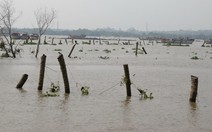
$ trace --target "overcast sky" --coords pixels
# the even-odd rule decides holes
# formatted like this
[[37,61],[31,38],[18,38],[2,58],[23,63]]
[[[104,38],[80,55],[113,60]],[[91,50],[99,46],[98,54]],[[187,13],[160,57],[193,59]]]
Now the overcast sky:
[[117,29],[121,29],[125,30],[132,27],[138,30],[147,31],[158,30],[162,31],[166,30],[191,30],[212,29],[212,0],[12,0],[17,13],[21,12],[23,13],[14,26],[23,28],[26,27],[36,27],[34,12],[40,8],[55,9],[57,13],[57,17],[51,28],[70,29],[86,28],[88,29],[105,28],[109,27]]

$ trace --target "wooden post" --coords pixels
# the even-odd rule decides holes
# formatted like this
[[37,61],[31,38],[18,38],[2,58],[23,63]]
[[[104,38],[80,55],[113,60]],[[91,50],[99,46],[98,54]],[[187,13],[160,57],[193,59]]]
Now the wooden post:
[[101,42],[101,38],[99,38],[99,42],[100,46],[102,43]]
[[65,43],[68,44],[66,37],[65,39]]
[[46,35],[44,38],[44,44],[47,44],[46,39]]
[[95,39],[93,39],[93,43],[95,46]]
[[59,44],[62,44],[62,41],[60,40]]
[[192,102],[196,102],[196,98],[198,89],[198,77],[191,75],[191,89],[189,101]]
[[147,53],[144,47],[142,47],[143,50],[146,55]]
[[17,85],[16,88],[21,89],[25,83],[28,78],[28,74],[23,74],[22,78],[21,79]]
[[41,58],[40,69],[39,81],[38,86],[38,90],[42,90],[43,89],[43,85],[45,72],[46,59],[46,55],[44,53]]
[[136,49],[135,54],[137,57],[138,49],[138,42],[136,42]]
[[70,59],[71,57],[71,55],[76,45],[75,43],[72,47],[72,48],[68,56]]
[[59,62],[61,70],[63,77],[65,89],[65,93],[70,93],[69,84],[68,76],[67,73],[66,66],[63,55],[61,53],[58,58],[57,58]]
[[123,65],[125,74],[125,79],[124,79],[126,82],[125,81],[126,85],[127,96],[131,96],[131,84],[129,71],[128,64],[125,64]]
[[52,39],[52,46],[54,43],[54,36]]

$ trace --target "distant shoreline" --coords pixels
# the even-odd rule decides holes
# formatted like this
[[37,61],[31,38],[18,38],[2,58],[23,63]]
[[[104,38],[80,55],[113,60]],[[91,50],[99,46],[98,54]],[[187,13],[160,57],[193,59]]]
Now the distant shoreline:
[[[105,28],[107,29],[98,29],[94,30],[84,29],[73,30],[59,29],[48,29],[45,34],[46,35],[59,35],[63,36],[70,35],[79,35],[94,36],[119,37],[142,37],[144,38],[151,37],[170,38],[168,39],[172,38],[187,37],[193,39],[202,39],[207,40],[212,39],[212,30],[197,30],[199,31],[187,30],[169,31],[148,31],[150,32],[143,31],[139,31],[135,29],[131,30],[124,31],[122,30],[109,29]],[[14,28],[12,32],[27,33],[31,34],[36,32],[36,29],[30,28]]]

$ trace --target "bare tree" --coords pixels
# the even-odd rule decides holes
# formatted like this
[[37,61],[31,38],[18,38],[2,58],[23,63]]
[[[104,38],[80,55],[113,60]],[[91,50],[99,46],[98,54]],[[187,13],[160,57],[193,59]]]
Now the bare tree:
[[[3,41],[1,42],[4,47],[4,49],[8,55],[9,57],[9,52],[13,53],[12,54],[12,57],[15,58],[16,58],[15,48],[13,47],[12,36],[12,27],[13,25],[19,17],[21,15],[16,15],[16,13],[15,9],[13,5],[13,1],[11,0],[4,0],[0,2],[0,29],[1,37],[2,35],[4,39],[0,39]],[[10,47],[6,48],[6,46],[7,45]],[[6,41],[6,42],[4,41],[5,39]]]
[[39,38],[38,40],[37,47],[35,55],[36,59],[39,51],[39,46],[41,42],[41,38],[43,34],[44,34],[51,24],[56,17],[56,11],[52,9],[51,11],[47,11],[46,7],[45,9],[40,9],[38,10],[34,13],[35,15],[36,20],[38,29],[38,34]]

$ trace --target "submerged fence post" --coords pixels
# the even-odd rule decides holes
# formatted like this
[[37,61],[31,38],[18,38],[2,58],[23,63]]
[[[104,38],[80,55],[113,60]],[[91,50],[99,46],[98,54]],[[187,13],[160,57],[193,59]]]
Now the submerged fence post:
[[142,47],[143,50],[146,55],[147,53],[144,47]]
[[65,43],[68,44],[68,42],[66,38],[65,39]]
[[65,91],[65,93],[70,93],[69,84],[68,76],[67,73],[66,66],[64,58],[62,54],[60,54],[58,58],[57,58],[59,62],[61,70],[63,76]]
[[54,43],[54,36],[52,39],[52,46]]
[[44,40],[44,44],[47,44],[46,37],[45,35]]
[[102,43],[101,42],[101,38],[99,38],[99,42],[100,46]]
[[131,84],[129,72],[128,64],[125,64],[123,65],[125,74],[125,79],[124,79],[126,84],[126,88],[127,96],[131,96]]
[[191,89],[189,101],[192,102],[196,102],[196,98],[198,89],[198,77],[191,75]]
[[46,59],[46,55],[44,53],[41,58],[40,69],[39,81],[38,86],[38,90],[42,90],[43,89],[43,85],[45,72]]
[[73,51],[76,45],[75,43],[72,47],[72,48],[68,56],[70,58]]
[[60,40],[59,44],[62,44],[62,41]]
[[136,49],[135,54],[137,57],[138,49],[138,42],[136,42]]
[[16,88],[21,89],[25,83],[28,78],[28,74],[23,74],[22,78],[21,79],[17,85]]

